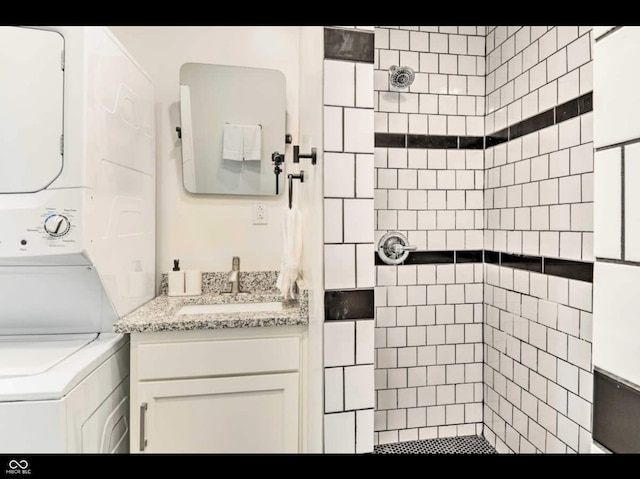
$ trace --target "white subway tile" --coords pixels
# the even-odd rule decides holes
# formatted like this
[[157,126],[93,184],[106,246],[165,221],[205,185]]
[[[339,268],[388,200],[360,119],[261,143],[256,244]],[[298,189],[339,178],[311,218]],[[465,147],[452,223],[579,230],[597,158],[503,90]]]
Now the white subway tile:
[[364,153],[373,153],[374,149],[373,142],[373,135],[371,134],[373,130],[373,110],[356,108],[344,108],[344,147],[346,151]]
[[568,398],[568,417],[579,424],[582,427],[590,431],[591,429],[591,416],[592,408],[590,403],[579,397],[573,394],[569,393]]
[[375,286],[375,266],[373,261],[370,260],[373,252],[373,244],[356,244],[356,280],[358,289],[366,287],[369,288]]
[[356,285],[355,269],[356,271],[355,260],[355,250],[354,245],[324,245],[325,283],[325,289],[335,289],[354,288]]
[[355,172],[354,155],[342,153],[324,153],[325,169],[324,180],[324,197],[354,197],[354,192]]
[[[591,43],[589,34],[585,34],[567,46],[567,66],[570,71],[586,63],[591,60]],[[596,48],[600,49],[600,45]]]
[[547,70],[547,81],[551,82],[553,80],[563,75],[567,72],[567,49],[561,49],[549,57],[546,62]]
[[[625,259],[636,261],[640,261],[640,246],[636,243],[640,242],[640,221],[637,214],[640,203],[640,194],[636,186],[640,180],[640,149],[636,144],[625,146]],[[603,174],[598,169],[597,175]],[[607,200],[608,204],[612,200]]]
[[373,242],[373,238],[374,222],[373,218],[374,214],[373,200],[365,199],[356,199],[352,200],[344,200],[344,241],[351,243],[366,243]]
[[557,383],[564,388],[577,394],[579,390],[579,368],[562,360],[558,360]]
[[374,176],[375,172],[374,165],[374,156],[369,154],[357,154],[355,164],[356,168],[355,189],[356,196],[360,198],[370,198],[374,197]]
[[554,276],[549,276],[548,281],[548,299],[555,302],[563,304],[568,304],[568,294],[569,292],[568,279]]
[[[343,109],[339,107],[324,107],[324,151],[342,151],[343,123]],[[325,162],[329,155],[325,152],[324,156]],[[324,171],[331,171],[333,170],[327,169]]]
[[592,307],[592,283],[574,280],[569,280],[569,304],[574,307],[578,308],[585,311],[591,311]]
[[591,370],[591,343],[571,336],[568,337],[568,358],[569,362],[586,370]]
[[324,243],[343,243],[342,228],[342,199],[324,199],[324,205],[325,217],[324,224]]
[[369,408],[374,406],[374,366],[372,365],[353,366],[344,368],[345,398],[345,409],[349,410],[356,409],[362,409]]
[[330,321],[324,323],[324,367],[336,366],[354,365],[355,351],[354,345],[355,343],[354,322]]
[[324,452],[330,454],[338,454],[340,453],[351,454],[355,453],[356,432],[355,419],[355,413],[352,411],[343,413],[327,414],[324,417]]
[[568,205],[554,205],[550,206],[549,211],[549,226],[551,230],[571,230],[571,218],[570,214],[572,205]]
[[375,325],[373,320],[362,320],[360,321],[356,321],[356,364],[368,364],[374,362],[374,337]]
[[325,368],[325,389],[324,387],[325,395],[324,399],[325,405],[325,413],[330,412],[338,412],[344,410],[343,399],[343,368]]
[[[325,105],[331,105],[354,106],[355,98],[355,83],[356,85],[354,63],[350,62],[329,60],[325,60],[324,65],[324,101]],[[371,105],[366,106],[373,106],[372,85],[368,85],[371,87],[368,94],[371,98]],[[368,65],[372,76],[373,69],[373,65]]]
[[373,439],[374,421],[374,411],[370,409],[368,410],[364,410],[356,411],[356,453],[371,453],[374,449]]

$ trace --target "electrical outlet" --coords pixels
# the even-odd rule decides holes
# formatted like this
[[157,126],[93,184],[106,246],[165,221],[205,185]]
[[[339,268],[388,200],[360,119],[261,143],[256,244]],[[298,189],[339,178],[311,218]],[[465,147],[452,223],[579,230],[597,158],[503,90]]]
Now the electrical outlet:
[[267,209],[265,204],[260,202],[253,203],[253,224],[255,225],[264,224],[268,224],[267,217]]

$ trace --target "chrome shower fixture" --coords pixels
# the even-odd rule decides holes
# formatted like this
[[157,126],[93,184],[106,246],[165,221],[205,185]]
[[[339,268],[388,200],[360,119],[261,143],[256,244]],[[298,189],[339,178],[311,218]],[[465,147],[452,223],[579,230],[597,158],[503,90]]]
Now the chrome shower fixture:
[[413,82],[415,78],[414,70],[410,67],[406,66],[399,66],[392,65],[389,69],[389,80],[391,85],[397,88],[408,88]]

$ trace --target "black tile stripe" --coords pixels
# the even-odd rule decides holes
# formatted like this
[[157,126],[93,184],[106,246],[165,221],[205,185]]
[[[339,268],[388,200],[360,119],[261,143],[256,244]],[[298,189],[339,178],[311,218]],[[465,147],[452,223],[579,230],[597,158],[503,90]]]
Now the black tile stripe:
[[481,263],[483,260],[483,250],[469,250],[467,251],[456,251],[456,263]]
[[593,263],[566,260],[551,258],[544,258],[543,265],[543,273],[550,275],[563,277],[582,281],[593,282]]
[[409,255],[403,264],[407,265],[420,264],[454,263],[455,253],[452,249],[448,251],[434,251],[410,252]]
[[462,136],[458,138],[459,140],[459,149],[484,149],[484,137],[480,136]]
[[489,148],[523,136],[589,112],[593,109],[592,91],[588,93],[526,119],[486,136],[425,135],[417,134],[385,133],[375,133],[374,147],[386,147],[436,149],[480,149]]
[[[467,250],[463,251],[449,250],[444,250],[440,251],[420,251],[410,252],[407,258],[401,265],[435,264],[460,263],[481,263],[483,257],[482,250]],[[375,265],[380,266],[388,265],[382,261],[377,253],[374,253]]]
[[407,135],[403,134],[387,133],[374,133],[374,143],[376,147],[392,147],[405,148],[406,146]]
[[336,28],[328,28],[324,27],[324,59],[343,60],[370,63],[374,63],[374,32],[368,32]]
[[374,289],[360,289],[358,290],[343,290],[325,291],[324,298],[325,321],[336,320],[359,319],[374,319]]
[[542,258],[535,256],[513,255],[514,254],[501,253],[500,262],[501,266],[514,267],[512,268],[527,270],[542,273]]
[[485,142],[487,148],[534,132],[589,112],[593,110],[593,101],[592,97],[593,93],[589,92],[555,107],[521,121],[501,130],[486,136]]
[[375,147],[392,147],[424,149],[484,149],[484,137],[480,136],[427,135],[415,134],[381,133],[375,133],[374,142]]
[[494,264],[499,264],[500,262],[500,254],[497,252],[485,250],[484,253],[484,261],[485,263]]
[[516,255],[500,252],[485,250],[484,255],[485,263],[494,264],[498,264],[502,266],[531,271],[554,276],[589,282],[593,282],[593,262],[587,262],[535,256]]

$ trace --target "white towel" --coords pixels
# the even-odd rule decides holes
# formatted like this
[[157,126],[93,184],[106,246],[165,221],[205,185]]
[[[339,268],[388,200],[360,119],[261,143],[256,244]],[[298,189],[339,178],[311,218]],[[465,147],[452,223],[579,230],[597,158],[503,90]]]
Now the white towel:
[[261,149],[262,151],[261,139],[262,127],[259,125],[247,125],[243,127],[243,137],[244,159],[247,160],[261,160]]
[[280,272],[278,276],[276,285],[280,290],[285,299],[295,299],[296,281],[300,278],[300,274],[302,255],[302,217],[298,208],[294,205],[291,209],[285,209],[283,225],[283,253]]
[[223,159],[228,160],[239,161],[243,161],[243,141],[244,129],[241,125],[227,124],[224,125],[223,136]]

